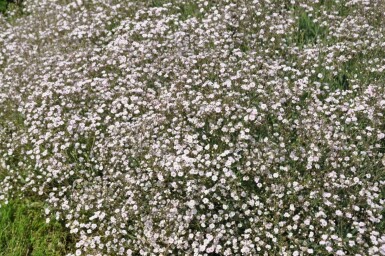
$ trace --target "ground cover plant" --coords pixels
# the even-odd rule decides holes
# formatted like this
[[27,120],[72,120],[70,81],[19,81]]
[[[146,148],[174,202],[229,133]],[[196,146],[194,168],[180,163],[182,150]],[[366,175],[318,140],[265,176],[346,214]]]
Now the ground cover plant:
[[63,223],[73,242],[66,247],[71,255],[385,255],[385,117],[385,37],[384,24],[385,2],[378,0],[215,0],[211,1],[169,0],[137,1],[94,0],[90,1],[48,0],[37,1],[25,0],[20,7],[5,10],[0,19],[0,197],[2,208],[14,200],[27,200],[43,204],[42,216]]
[[54,256],[58,256],[65,255],[67,251],[67,245],[71,243],[71,237],[62,225],[56,221],[47,221],[45,217],[41,213],[43,209],[43,202],[32,202],[23,200],[25,201],[12,201],[8,204],[0,209],[0,256],[20,256],[24,255],[39,256],[45,256],[49,255]]

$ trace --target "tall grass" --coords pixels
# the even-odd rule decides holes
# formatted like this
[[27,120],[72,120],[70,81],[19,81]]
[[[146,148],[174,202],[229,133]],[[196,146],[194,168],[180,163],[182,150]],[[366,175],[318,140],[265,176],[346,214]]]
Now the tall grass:
[[63,225],[54,219],[44,219],[44,207],[42,203],[38,202],[33,202],[26,200],[14,200],[5,205],[0,208],[0,256],[62,256],[69,252],[69,248],[74,246],[71,242],[70,235]]

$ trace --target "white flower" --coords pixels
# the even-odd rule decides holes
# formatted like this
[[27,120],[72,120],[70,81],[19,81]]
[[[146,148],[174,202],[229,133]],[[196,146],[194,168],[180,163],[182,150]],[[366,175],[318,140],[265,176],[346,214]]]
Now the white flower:
[[338,216],[342,216],[343,215],[342,211],[338,210],[334,213]]
[[187,202],[186,204],[190,209],[191,207],[191,209],[195,207],[196,202],[193,200],[191,200]]
[[230,88],[232,84],[231,80],[227,80],[224,82],[224,86],[225,86],[229,88]]

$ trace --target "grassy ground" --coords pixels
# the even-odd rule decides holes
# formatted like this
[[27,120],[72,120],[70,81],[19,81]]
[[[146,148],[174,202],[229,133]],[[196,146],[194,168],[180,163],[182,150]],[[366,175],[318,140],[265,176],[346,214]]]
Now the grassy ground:
[[61,224],[52,220],[48,224],[42,215],[43,207],[42,203],[36,203],[25,201],[14,201],[0,208],[0,256],[23,256],[30,255],[32,256],[65,255],[70,241],[68,234]]

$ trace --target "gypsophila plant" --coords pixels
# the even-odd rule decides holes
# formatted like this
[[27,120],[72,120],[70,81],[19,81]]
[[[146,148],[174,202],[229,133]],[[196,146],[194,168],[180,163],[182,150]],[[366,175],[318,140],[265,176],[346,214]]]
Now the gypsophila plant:
[[11,10],[0,16],[0,199],[3,206],[11,198],[37,198],[47,204],[46,217],[62,221],[76,241],[72,255],[385,255],[385,29],[385,1],[377,0],[154,0],[149,1],[85,0],[27,0],[22,2],[22,16]]

